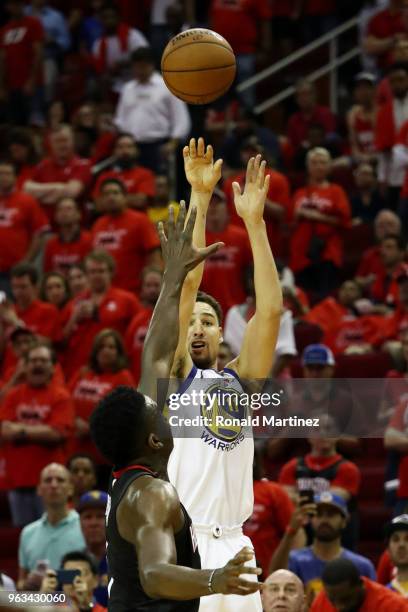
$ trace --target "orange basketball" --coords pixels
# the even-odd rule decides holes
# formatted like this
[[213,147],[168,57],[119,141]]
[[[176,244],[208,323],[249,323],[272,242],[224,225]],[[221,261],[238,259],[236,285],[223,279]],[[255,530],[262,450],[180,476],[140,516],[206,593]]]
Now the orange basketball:
[[195,28],[181,33],[170,40],[163,53],[161,63],[162,75],[167,86],[174,95],[190,104],[205,104],[215,100],[225,93],[230,87],[234,79],[236,70],[236,61],[232,48],[224,38],[215,32],[207,29]]

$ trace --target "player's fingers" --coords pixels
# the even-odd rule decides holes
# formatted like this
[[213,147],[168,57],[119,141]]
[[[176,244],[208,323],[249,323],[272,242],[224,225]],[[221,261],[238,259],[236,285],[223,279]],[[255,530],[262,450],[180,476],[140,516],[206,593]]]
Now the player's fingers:
[[246,182],[252,182],[254,163],[254,157],[251,157],[248,162],[247,166],[246,177]]
[[[214,165],[214,171],[215,173],[219,173],[221,176],[221,172],[223,161],[224,160],[220,159],[216,161]],[[211,157],[212,159],[212,155],[211,153]]]
[[209,144],[206,149],[205,156],[206,160],[210,162],[213,160],[213,148],[211,144]]
[[243,566],[239,568],[240,574],[246,574],[257,575],[261,575],[262,571],[262,569],[257,567],[249,567],[245,565],[241,565]]
[[237,182],[233,182],[232,186],[233,190],[234,198],[241,196],[241,190],[240,186]]
[[270,182],[270,175],[267,175],[264,180],[263,185],[263,190],[266,196],[268,194]]
[[204,259],[208,257],[217,251],[224,246],[225,246],[225,243],[221,242],[217,242],[217,243],[212,244],[204,248],[200,249],[200,258],[201,256],[203,260]]
[[234,557],[231,561],[234,565],[240,565],[253,558],[254,554],[253,550],[251,548],[247,547],[243,547]]
[[264,159],[261,163],[257,172],[257,185],[261,190],[264,186],[265,174],[266,161]]
[[174,206],[170,204],[169,208],[168,223],[167,222],[168,234],[168,240],[172,239],[175,231],[174,210]]
[[185,201],[181,200],[178,214],[177,219],[175,222],[177,234],[180,235],[183,231],[185,223],[186,214],[186,210]]
[[187,144],[183,149],[183,156],[185,159],[189,157],[189,147]]
[[164,252],[167,244],[167,238],[164,231],[164,226],[162,222],[159,222],[158,227],[158,233],[161,246],[162,252]]
[[262,158],[261,154],[257,154],[254,161],[254,172],[253,176],[255,182],[256,181]]
[[196,146],[196,142],[194,138],[191,138],[190,141],[190,157],[191,157],[195,158],[197,154]]
[[204,140],[201,136],[198,140],[197,151],[197,153],[199,157],[203,157],[204,156],[205,150]]
[[190,213],[190,215],[185,228],[185,235],[189,237],[190,240],[192,236],[195,223],[197,214],[197,208],[196,206],[192,206]]

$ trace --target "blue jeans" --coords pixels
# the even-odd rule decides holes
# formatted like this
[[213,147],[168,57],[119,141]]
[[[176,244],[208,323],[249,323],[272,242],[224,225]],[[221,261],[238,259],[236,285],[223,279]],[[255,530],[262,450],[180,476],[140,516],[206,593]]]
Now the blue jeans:
[[36,494],[36,488],[23,488],[9,491],[8,496],[9,504],[13,526],[16,527],[23,527],[28,524],[35,521],[41,517],[43,513],[43,506],[41,498]]

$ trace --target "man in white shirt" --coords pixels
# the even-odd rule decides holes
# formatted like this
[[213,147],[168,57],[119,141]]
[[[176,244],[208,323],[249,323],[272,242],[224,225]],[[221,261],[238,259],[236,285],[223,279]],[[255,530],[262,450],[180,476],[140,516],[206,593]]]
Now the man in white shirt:
[[191,122],[186,104],[174,96],[167,88],[162,77],[154,68],[154,58],[151,49],[147,47],[141,47],[132,53],[131,59],[134,79],[125,85],[122,91],[116,111],[115,118],[115,124],[120,131],[131,133],[134,137],[140,150],[140,164],[151,169],[157,173],[166,172],[165,164],[168,155],[174,151],[178,145],[180,140],[184,141],[190,132]]

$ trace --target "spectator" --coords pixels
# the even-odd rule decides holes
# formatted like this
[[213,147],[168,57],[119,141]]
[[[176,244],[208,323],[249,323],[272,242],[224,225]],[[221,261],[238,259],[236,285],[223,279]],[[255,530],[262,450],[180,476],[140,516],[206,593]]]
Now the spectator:
[[49,219],[53,221],[55,210],[55,203],[65,196],[76,200],[82,197],[90,179],[90,161],[75,156],[73,131],[70,126],[64,124],[51,133],[50,140],[51,156],[42,160],[36,168],[31,179],[24,184],[24,190],[38,199],[43,205]]
[[160,293],[162,278],[162,273],[161,269],[153,267],[145,267],[142,273],[142,284],[140,294],[140,299],[142,307],[141,311],[132,319],[126,333],[125,340],[125,344],[130,364],[130,370],[137,385],[139,381],[141,370],[141,360],[144,343],[152,313]]
[[35,167],[38,162],[38,156],[34,141],[33,136],[29,129],[21,128],[13,128],[10,132],[7,151],[10,159],[13,163],[16,173],[17,178],[16,185],[17,190],[21,191],[24,184],[27,180],[31,178]]
[[49,272],[44,275],[40,295],[41,299],[45,302],[53,304],[58,310],[62,310],[70,298],[69,288],[67,279],[61,274],[57,272]]
[[108,4],[103,6],[100,12],[100,17],[103,28],[102,36],[95,41],[92,50],[96,70],[103,78],[106,84],[116,93],[120,93],[124,85],[130,78],[129,71],[130,57],[132,52],[139,48],[144,47],[148,44],[144,35],[138,30],[129,26],[120,19],[119,9],[113,4]]
[[363,47],[366,53],[375,57],[377,61],[377,66],[379,70],[384,70],[394,61],[393,52],[398,41],[406,37],[406,29],[403,22],[401,10],[402,0],[389,0],[388,6],[374,15],[369,21],[366,36],[363,42]]
[[89,429],[89,418],[99,401],[108,393],[119,385],[135,386],[133,378],[127,367],[127,359],[122,340],[117,331],[109,329],[104,329],[97,334],[94,340],[87,368],[81,370],[74,375],[69,384],[75,408],[76,420],[74,452],[85,452],[102,462],[101,458],[96,456],[95,448],[90,438]]
[[347,114],[348,134],[349,140],[351,147],[351,155],[354,162],[372,162],[375,158],[374,139],[375,117],[375,76],[366,72],[360,72],[354,79],[354,98],[355,104]]
[[375,171],[371,164],[363,161],[357,167],[354,172],[356,190],[351,197],[352,221],[353,225],[362,223],[367,224],[372,224],[379,213],[386,207],[386,203],[378,189]]
[[3,363],[3,370],[2,375],[0,397],[3,398],[6,393],[13,387],[20,383],[25,381],[26,369],[26,356],[29,349],[36,340],[35,334],[27,328],[23,327],[16,327],[10,334],[8,338],[11,345],[11,350],[9,354],[13,356],[10,359],[11,365],[4,367],[7,363]]
[[291,258],[290,267],[295,272],[297,284],[307,290],[315,292],[317,297],[321,299],[327,296],[337,285],[343,254],[342,236],[343,230],[349,226],[351,219],[351,212],[348,198],[341,187],[328,181],[331,165],[330,154],[324,149],[314,149],[308,153],[307,163],[309,176],[308,185],[296,191],[293,197],[293,209],[296,224],[291,238]]
[[[1,432],[4,448],[9,485],[9,502],[14,526],[23,526],[41,515],[41,505],[35,491],[41,471],[51,461],[61,462],[65,461],[66,443],[67,439],[72,433],[74,421],[74,410],[68,391],[63,387],[53,382],[53,359],[51,349],[43,343],[32,344],[27,353],[26,382],[18,385],[7,393],[0,409]],[[19,470],[13,469],[18,464]]]
[[81,496],[77,510],[80,516],[80,520],[81,528],[86,545],[85,551],[92,559],[98,569],[98,585],[94,590],[94,595],[96,602],[107,608],[108,598],[108,572],[106,554],[105,516],[108,496],[104,491],[90,490]]
[[264,612],[279,612],[280,609],[283,612],[306,612],[306,601],[303,584],[297,576],[287,570],[277,570],[268,576],[264,583],[261,596]]
[[[294,170],[303,174],[307,168],[307,156],[310,151],[317,147],[327,149],[333,159],[335,159],[334,165],[344,166],[349,164],[349,160],[344,157],[340,157],[341,150],[340,145],[341,144],[339,139],[334,139],[328,135],[326,135],[324,126],[317,124],[313,124],[308,127],[306,138],[303,144],[299,146],[294,156],[293,161]],[[290,163],[292,156],[289,157],[288,153],[286,153],[288,159],[286,163]],[[291,153],[290,145],[287,147]]]
[[223,370],[227,364],[231,362],[235,356],[235,355],[232,351],[231,347],[228,342],[222,341],[219,346],[217,361],[217,366],[219,371]]
[[[245,3],[240,3],[231,5],[220,0],[212,0],[210,7],[209,20],[210,28],[220,34],[230,42],[236,56],[237,66],[237,80],[238,84],[253,76],[256,66],[256,53],[260,51],[267,59],[270,52],[270,26],[271,10],[266,0],[251,0]],[[242,102],[247,109],[253,109],[256,103],[254,87],[252,87],[239,94]]]
[[398,300],[398,287],[397,278],[401,275],[402,264],[405,258],[406,248],[406,240],[398,235],[389,235],[384,238],[380,244],[381,267],[379,266],[376,278],[370,288],[370,297],[375,301],[390,307],[394,307]]
[[400,455],[400,459],[398,467],[398,478],[399,482],[397,492],[397,499],[394,508],[394,517],[406,513],[408,509],[408,437],[407,426],[408,406],[406,398],[402,397],[397,406],[394,413],[391,418],[384,435],[384,445],[387,450],[395,451]]
[[98,332],[105,328],[114,328],[123,336],[131,320],[140,309],[139,301],[134,294],[111,286],[111,283],[115,268],[114,260],[109,254],[103,251],[93,251],[85,259],[85,266],[89,287],[86,291],[78,295],[67,304],[62,315],[62,319],[64,327],[63,332],[66,343],[62,360],[67,378],[71,378],[77,371],[87,363],[91,352],[94,338]]
[[404,514],[393,519],[386,527],[386,535],[388,542],[388,549],[391,561],[396,569],[396,572],[388,587],[408,599],[408,591],[407,587],[408,577],[408,515]]
[[146,215],[140,211],[130,210],[126,208],[126,188],[120,180],[115,178],[106,178],[101,185],[101,195],[105,214],[100,217],[92,227],[92,240],[94,248],[107,250],[114,257],[116,265],[116,275],[113,282],[115,286],[131,291],[137,292],[140,288],[140,273],[145,265],[161,265],[158,236],[155,228]]
[[[378,85],[376,93],[376,99],[378,104],[383,104],[389,102],[392,98],[392,93],[390,84],[389,79],[387,75],[385,75]],[[394,52],[394,61],[397,63],[406,63],[408,60],[408,39],[404,38],[398,40],[395,45]],[[402,0],[406,8],[408,8],[407,0]],[[403,10],[403,14],[406,15],[406,10]]]
[[393,593],[383,586],[363,576],[361,577],[354,561],[346,558],[340,558],[329,562],[324,571],[322,577],[324,589],[314,601],[310,612],[334,612],[347,609],[363,612],[384,612],[388,610],[395,612],[406,612],[407,604],[401,596]]
[[154,59],[151,50],[147,47],[136,50],[131,57],[134,79],[123,88],[116,111],[115,123],[119,130],[133,134],[140,151],[140,164],[152,170],[156,173],[162,172],[167,173],[166,163],[167,155],[175,151],[180,141],[184,141],[190,130],[191,124],[186,104],[171,94],[160,75],[154,69]]
[[96,466],[93,458],[89,455],[81,453],[76,453],[71,455],[67,462],[67,468],[70,472],[71,476],[71,481],[73,486],[72,501],[72,506],[76,508],[82,496],[89,491],[95,489],[97,480],[96,475]]
[[72,123],[74,128],[75,144],[75,150],[80,157],[87,158],[91,158],[98,150],[101,144],[98,126],[100,119],[96,109],[92,104],[83,104],[77,111],[72,119]]
[[149,201],[147,212],[150,221],[156,225],[161,221],[165,224],[167,223],[169,210],[169,205],[173,206],[176,219],[179,211],[179,204],[170,198],[170,186],[168,177],[165,175],[157,175],[155,179],[154,197]]
[[89,287],[88,279],[86,275],[85,269],[81,262],[76,264],[74,264],[69,268],[67,276],[70,292],[73,298],[86,291]]
[[58,272],[66,276],[71,266],[81,262],[91,249],[91,237],[90,232],[81,229],[80,224],[81,214],[78,206],[75,200],[69,197],[64,197],[55,204],[55,225],[57,229],[57,234],[51,237],[47,242],[45,248],[43,265],[45,273],[51,271]]
[[[61,562],[61,569],[78,571],[79,575],[74,578],[72,582],[62,583],[62,589],[66,596],[71,610],[78,612],[91,609],[97,612],[106,612],[106,608],[97,603],[94,596],[94,592],[97,586],[97,569],[93,560],[87,553],[79,551],[71,551],[64,555]],[[56,570],[48,570],[46,576],[43,580],[41,586],[41,593],[54,593],[61,588],[58,584],[58,576]]]
[[[408,269],[406,265],[404,265],[396,279],[398,286],[398,301],[395,313],[385,319],[382,329],[383,339],[396,340],[400,338],[402,333],[408,325]],[[397,346],[401,347],[400,341]]]
[[9,277],[11,268],[23,259],[29,261],[35,258],[41,246],[41,234],[48,229],[48,220],[34,198],[16,189],[16,175],[13,163],[6,161],[0,161],[0,201],[1,205],[0,216],[0,241],[3,246],[0,267],[0,288],[10,295],[10,284]]
[[[126,199],[128,208],[139,209],[145,209],[153,196],[155,192],[155,179],[153,173],[148,169],[138,165],[138,149],[134,137],[130,134],[120,134],[116,141],[111,166],[108,170],[104,170],[99,176],[94,187],[93,192],[94,199],[98,199],[101,194],[101,187],[107,178],[117,178],[125,185],[127,193]],[[100,212],[105,212],[101,206],[99,206]]]
[[39,577],[35,570],[40,561],[45,561],[50,568],[58,568],[63,555],[76,548],[83,548],[85,544],[80,527],[79,516],[75,510],[69,510],[68,501],[72,488],[69,471],[63,466],[57,463],[52,463],[44,467],[39,477],[38,492],[44,507],[44,513],[40,519],[26,526],[21,532],[18,552],[19,566],[18,589],[38,590],[40,586]]
[[44,32],[40,21],[35,18],[24,15],[24,0],[7,0],[6,7],[9,19],[0,31],[0,123],[28,124],[32,108],[32,100],[37,88],[41,81],[41,74],[43,63],[43,54]]
[[315,496],[315,513],[309,517],[313,533],[312,546],[295,550],[291,550],[294,538],[306,520],[307,512],[311,513],[313,505],[309,504],[300,505],[293,514],[286,532],[274,554],[271,564],[271,571],[287,568],[298,576],[304,584],[309,601],[323,589],[322,577],[323,573],[329,562],[339,557],[343,559],[349,559],[356,568],[357,573],[375,580],[376,579],[374,567],[370,560],[341,546],[341,535],[345,528],[348,518],[347,506],[343,498],[328,491]]
[[318,105],[316,99],[316,90],[314,85],[310,82],[306,80],[300,80],[296,85],[296,102],[299,110],[290,117],[288,123],[288,138],[295,152],[302,146],[307,149],[309,145],[307,138],[308,131],[312,125],[323,125],[326,136],[329,136],[336,131],[336,120],[334,116],[327,107]]
[[[88,4],[88,10],[81,21],[79,31],[76,35],[80,37],[81,47],[84,46],[87,51],[91,52],[97,40],[101,38],[103,33],[103,27],[101,19],[101,10],[104,4],[103,0],[91,0]],[[70,21],[71,29],[75,20],[73,19],[71,14]]]

